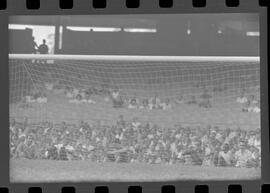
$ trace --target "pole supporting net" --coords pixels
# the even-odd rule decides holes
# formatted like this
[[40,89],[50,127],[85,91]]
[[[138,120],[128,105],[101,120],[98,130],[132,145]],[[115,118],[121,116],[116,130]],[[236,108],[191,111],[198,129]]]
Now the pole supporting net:
[[9,54],[9,71],[10,117],[18,119],[27,118],[33,121],[76,122],[80,120],[89,121],[100,121],[107,124],[114,123],[121,114],[127,119],[132,120],[136,118],[143,122],[169,126],[180,124],[199,124],[233,125],[260,126],[260,66],[259,57],[202,57],[160,56],[109,56],[43,55]]

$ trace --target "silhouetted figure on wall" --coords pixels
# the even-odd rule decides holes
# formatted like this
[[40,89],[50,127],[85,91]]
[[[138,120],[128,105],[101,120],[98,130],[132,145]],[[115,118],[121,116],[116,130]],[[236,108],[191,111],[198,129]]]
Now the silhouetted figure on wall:
[[[44,40],[43,38],[43,42],[38,48],[38,53],[41,54],[48,54],[49,52],[48,53],[49,49],[46,43],[46,42],[45,38]],[[47,61],[48,60],[40,60],[39,63],[45,63],[46,65]]]
[[48,54],[49,49],[46,43],[46,41],[47,40],[43,39],[43,44],[41,44],[38,48],[39,53],[42,54]]
[[28,52],[32,54],[36,54],[36,53],[38,46],[36,42],[35,43],[35,38],[32,36],[31,40],[29,42],[28,46],[29,46],[27,50],[28,50]]

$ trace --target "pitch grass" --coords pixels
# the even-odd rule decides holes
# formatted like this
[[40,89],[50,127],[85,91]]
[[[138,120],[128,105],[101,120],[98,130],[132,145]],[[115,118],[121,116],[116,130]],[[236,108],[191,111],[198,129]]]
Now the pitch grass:
[[101,98],[97,97],[93,99],[98,103],[93,105],[87,104],[72,104],[68,103],[68,99],[61,95],[52,94],[48,96],[48,104],[31,104],[31,108],[19,108],[20,104],[10,104],[10,117],[15,117],[15,118],[27,116],[29,120],[34,118],[34,121],[45,120],[56,123],[60,123],[64,121],[77,124],[80,119],[91,123],[91,121],[100,120],[102,124],[107,124],[109,125],[114,124],[120,115],[124,115],[125,120],[130,120],[135,117],[144,122],[151,122],[151,123],[166,127],[172,127],[176,124],[189,125],[220,125],[239,126],[243,129],[249,130],[250,129],[254,129],[260,126],[260,113],[249,113],[241,112],[241,106],[232,100],[231,102],[222,107],[216,104],[211,108],[199,108],[198,105],[190,105],[184,104],[178,105],[174,105],[173,109],[165,111],[159,110],[154,110],[150,111],[141,109],[137,110],[124,108],[117,109],[113,108],[111,102],[107,103]]
[[180,181],[189,180],[213,180],[217,181],[224,180],[250,180],[259,179],[261,175],[261,170],[252,168],[235,168],[219,167],[221,168],[194,166],[186,166],[178,164],[170,165],[152,164],[154,165],[139,163],[134,164],[122,163],[94,163],[90,161],[63,161],[41,160],[13,159],[15,160],[10,160],[10,181],[24,183],[31,182],[35,183],[42,182],[98,182],[102,181],[113,182],[118,182],[125,181],[129,182],[134,181],[138,182],[147,181],[169,181],[182,180]]

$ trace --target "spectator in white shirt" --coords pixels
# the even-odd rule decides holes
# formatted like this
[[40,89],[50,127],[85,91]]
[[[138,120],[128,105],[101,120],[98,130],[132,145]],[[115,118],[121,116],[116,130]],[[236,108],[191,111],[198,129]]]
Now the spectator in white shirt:
[[252,156],[252,153],[247,149],[247,145],[245,141],[240,141],[240,145],[239,150],[235,152],[235,162],[236,162],[235,166],[238,167],[246,167],[248,163]]

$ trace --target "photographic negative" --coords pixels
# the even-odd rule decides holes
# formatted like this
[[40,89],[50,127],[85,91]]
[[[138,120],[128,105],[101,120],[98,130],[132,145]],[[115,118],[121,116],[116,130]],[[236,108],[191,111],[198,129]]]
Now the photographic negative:
[[261,115],[260,96],[259,15],[242,13],[240,14],[194,14],[132,15],[103,15],[89,16],[83,15],[41,16],[9,16],[9,87],[10,149],[10,182],[119,181],[159,181],[182,180],[240,180],[261,179]]

